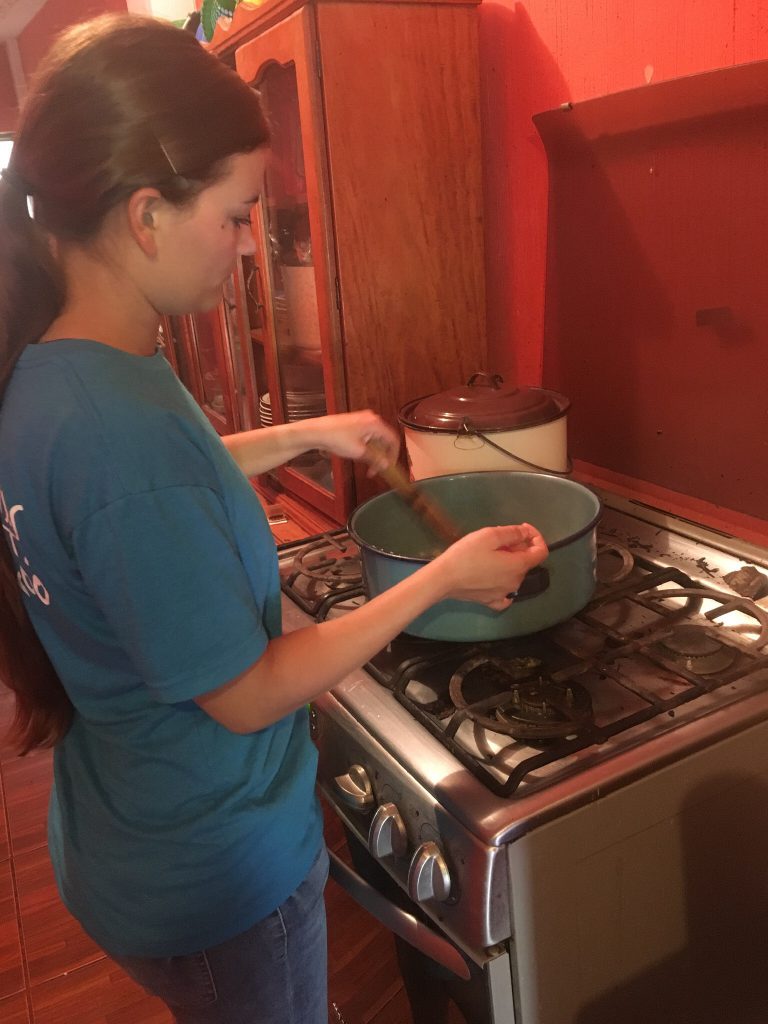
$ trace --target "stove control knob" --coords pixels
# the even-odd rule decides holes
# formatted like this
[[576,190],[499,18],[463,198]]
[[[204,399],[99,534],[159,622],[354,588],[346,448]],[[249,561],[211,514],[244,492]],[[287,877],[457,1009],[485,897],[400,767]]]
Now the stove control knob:
[[359,764],[351,765],[347,774],[335,777],[334,782],[338,793],[343,802],[352,808],[361,811],[369,809],[375,800],[371,784],[365,769]]
[[450,873],[446,862],[437,844],[430,841],[423,844],[416,850],[410,865],[408,879],[408,893],[413,900],[419,902],[429,900],[443,902],[449,898],[451,886]]
[[379,806],[371,823],[368,839],[369,850],[374,857],[383,858],[387,856],[402,857],[407,851],[407,837],[404,823],[399,811],[394,803],[386,803]]

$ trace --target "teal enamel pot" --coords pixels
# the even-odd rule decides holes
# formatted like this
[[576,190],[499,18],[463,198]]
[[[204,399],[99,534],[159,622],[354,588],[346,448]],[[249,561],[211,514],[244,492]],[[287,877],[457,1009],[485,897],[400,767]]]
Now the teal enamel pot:
[[[457,641],[485,641],[532,634],[569,618],[585,606],[594,592],[596,561],[596,530],[601,511],[600,501],[588,488],[568,479],[545,474],[510,471],[486,471],[434,477],[419,481],[417,486],[438,504],[464,533],[486,526],[529,522],[540,530],[550,550],[546,561],[528,573],[514,601],[507,610],[498,613],[476,603],[444,600],[410,623],[405,632],[424,638]],[[373,497],[355,509],[349,520],[349,532],[360,547],[366,591],[371,598],[399,583],[429,561],[437,548],[434,537],[397,493],[389,492]]]

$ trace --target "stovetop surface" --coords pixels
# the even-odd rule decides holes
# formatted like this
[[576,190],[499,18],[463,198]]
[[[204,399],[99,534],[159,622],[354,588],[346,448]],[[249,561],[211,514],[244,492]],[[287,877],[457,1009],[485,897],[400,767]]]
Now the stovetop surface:
[[[533,636],[488,643],[447,643],[400,635],[362,670],[335,687],[332,695],[387,749],[411,763],[429,789],[449,772],[455,783],[457,762],[493,796],[540,804],[601,780],[602,787],[702,744],[715,733],[726,733],[768,716],[768,554],[685,523],[641,519],[629,503],[604,498],[604,513],[599,532],[598,585],[591,604],[569,621]],[[354,547],[343,533],[280,549],[281,576],[291,601],[284,602],[288,630],[306,621],[345,613],[365,599]],[[331,572],[330,588],[322,575]]]

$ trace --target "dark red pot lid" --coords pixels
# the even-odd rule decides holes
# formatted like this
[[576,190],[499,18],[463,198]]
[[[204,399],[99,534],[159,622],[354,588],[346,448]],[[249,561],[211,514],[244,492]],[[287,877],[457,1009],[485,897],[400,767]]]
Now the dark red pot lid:
[[495,431],[516,429],[544,424],[565,415],[570,403],[566,397],[556,392],[542,388],[522,387],[506,384],[500,375],[475,373],[465,385],[413,400],[401,408],[399,418],[400,424],[417,429],[455,432],[465,427],[481,431]]

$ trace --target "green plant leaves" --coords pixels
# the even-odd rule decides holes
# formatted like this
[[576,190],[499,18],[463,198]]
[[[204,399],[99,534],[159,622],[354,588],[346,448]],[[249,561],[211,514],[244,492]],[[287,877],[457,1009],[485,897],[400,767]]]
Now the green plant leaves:
[[210,41],[213,35],[216,23],[218,19],[222,14],[231,16],[240,0],[203,0],[200,12],[201,16],[201,25],[206,39]]

